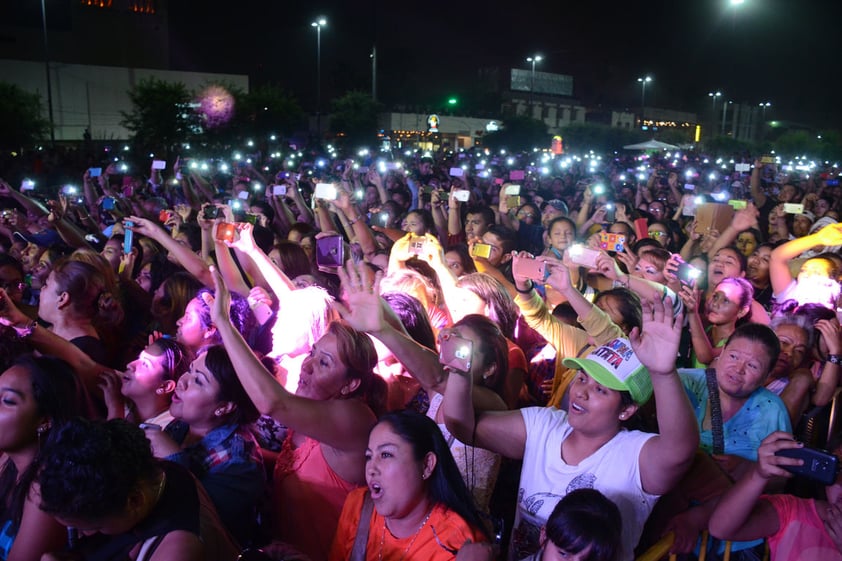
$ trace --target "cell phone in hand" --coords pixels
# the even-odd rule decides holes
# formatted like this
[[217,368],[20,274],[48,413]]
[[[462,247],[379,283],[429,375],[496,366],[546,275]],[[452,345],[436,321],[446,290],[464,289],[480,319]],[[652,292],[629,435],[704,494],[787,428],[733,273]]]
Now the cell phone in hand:
[[100,177],[102,173],[102,168],[100,167],[93,167],[88,169],[90,177]]
[[610,202],[605,204],[605,219],[606,223],[614,223],[616,219],[616,207],[614,203],[610,203]]
[[452,177],[463,177],[464,173],[464,170],[460,167],[453,167],[455,168],[450,168],[449,175]]
[[588,248],[580,244],[576,244],[569,247],[567,251],[570,260],[575,264],[588,268],[596,268],[596,260],[600,252]]
[[518,209],[522,203],[522,199],[520,195],[510,195],[506,197],[506,204],[509,209]]
[[625,235],[604,232],[600,232],[600,249],[608,251],[621,252],[624,250],[625,239]]
[[124,236],[124,242],[123,251],[125,255],[129,255],[132,251],[133,239],[133,230],[130,229],[134,226],[134,222],[129,220],[124,220],[124,227],[125,231]]
[[676,275],[682,285],[691,287],[695,287],[697,280],[703,271],[685,262],[679,264]]
[[794,474],[811,479],[827,486],[834,484],[840,471],[840,467],[839,460],[836,456],[825,450],[803,447],[802,448],[786,449],[778,450],[775,455],[804,460],[802,466],[779,466]]
[[545,262],[529,257],[523,257],[515,255],[512,261],[512,276],[526,278],[541,283],[545,281],[549,274],[549,272]]
[[505,186],[504,191],[505,195],[510,196],[521,195],[521,185],[514,184],[516,185],[509,185]]
[[804,211],[804,204],[788,203],[784,203],[783,207],[784,213],[791,214],[802,214]]
[[323,237],[316,240],[316,262],[318,267],[333,269],[343,266],[344,262],[344,241],[341,235]]
[[409,240],[409,253],[417,256],[424,255],[426,252],[427,239],[423,236],[416,236],[412,235]]
[[492,246],[488,244],[482,243],[475,243],[472,249],[472,257],[478,257],[488,259],[491,254]]
[[115,199],[112,197],[105,197],[102,201],[102,209],[105,210],[114,210],[115,206]]
[[314,194],[314,198],[319,199],[333,201],[337,200],[338,196],[338,192],[335,185],[330,183],[317,183],[315,189]]
[[453,192],[453,196],[456,201],[463,202],[468,202],[470,198],[470,191],[460,189]]
[[220,214],[220,208],[215,205],[208,205],[203,208],[202,215],[204,219],[210,220],[218,218]]
[[456,371],[466,373],[470,371],[472,363],[473,347],[473,342],[469,340],[456,335],[451,334],[442,338],[440,346],[440,363],[446,367]]
[[236,229],[236,225],[233,223],[222,222],[217,225],[216,234],[216,240],[222,242],[233,242]]
[[287,193],[287,186],[285,185],[272,185],[272,195],[275,196],[285,196]]
[[166,161],[164,160],[153,160],[152,163],[152,169],[155,170],[162,170],[166,169]]

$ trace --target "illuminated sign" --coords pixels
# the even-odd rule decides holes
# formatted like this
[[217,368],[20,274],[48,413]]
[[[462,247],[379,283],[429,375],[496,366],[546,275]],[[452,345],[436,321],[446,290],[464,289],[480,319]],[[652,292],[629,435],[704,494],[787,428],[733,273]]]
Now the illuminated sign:
[[440,121],[438,115],[434,114],[428,116],[427,120],[428,128],[428,132],[435,133],[439,132],[439,127]]

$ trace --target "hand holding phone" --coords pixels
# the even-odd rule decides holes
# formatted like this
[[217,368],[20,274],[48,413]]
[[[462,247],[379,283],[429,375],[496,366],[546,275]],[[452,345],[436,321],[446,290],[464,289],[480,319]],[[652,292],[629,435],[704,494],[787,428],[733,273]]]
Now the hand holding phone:
[[316,240],[316,263],[319,268],[333,269],[344,266],[344,241],[341,235],[323,236]]
[[571,262],[578,265],[591,269],[596,268],[596,262],[600,252],[588,248],[580,244],[576,244],[568,247],[567,254]]
[[475,243],[472,248],[471,255],[474,257],[482,258],[486,259],[490,258],[492,247],[491,245],[483,243]]
[[525,278],[540,283],[544,283],[546,279],[549,275],[549,271],[544,261],[529,257],[523,257],[515,255],[512,261],[512,273],[514,277]]
[[469,373],[472,364],[473,346],[473,342],[469,340],[451,333],[446,333],[442,335],[440,346],[440,363],[448,369],[463,373]]

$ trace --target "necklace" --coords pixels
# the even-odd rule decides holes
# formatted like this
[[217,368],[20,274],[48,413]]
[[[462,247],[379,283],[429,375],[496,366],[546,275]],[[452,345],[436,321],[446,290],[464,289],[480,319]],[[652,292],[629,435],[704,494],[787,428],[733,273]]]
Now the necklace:
[[[403,552],[399,560],[399,561],[403,561],[419,535],[431,516],[433,508],[431,508],[422,522],[418,529],[412,537],[411,541]],[[381,536],[378,561],[383,561],[383,550],[385,541],[386,529],[386,519],[384,518],[383,528]]]

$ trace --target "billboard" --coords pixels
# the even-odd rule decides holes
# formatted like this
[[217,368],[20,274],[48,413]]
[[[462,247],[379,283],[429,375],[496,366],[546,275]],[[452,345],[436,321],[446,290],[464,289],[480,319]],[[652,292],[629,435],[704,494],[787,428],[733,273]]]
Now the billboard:
[[[562,96],[573,96],[573,76],[536,71],[534,77],[534,93],[546,94]],[[531,70],[516,69],[511,69],[511,79],[510,90],[517,91],[530,92],[532,83],[532,74]]]

